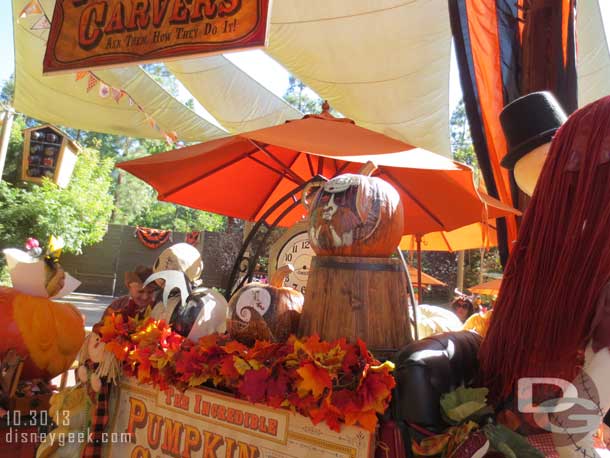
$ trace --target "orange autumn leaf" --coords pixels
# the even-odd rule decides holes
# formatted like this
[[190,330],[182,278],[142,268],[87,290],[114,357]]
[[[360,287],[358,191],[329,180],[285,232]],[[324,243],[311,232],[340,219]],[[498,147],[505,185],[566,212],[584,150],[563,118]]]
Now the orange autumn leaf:
[[248,347],[239,342],[235,340],[227,343],[223,346],[220,348],[223,348],[225,352],[229,354],[234,353],[241,354],[245,353],[248,349]]
[[359,425],[363,428],[370,432],[374,432],[377,424],[378,419],[376,414],[374,410],[358,411],[360,410],[352,410],[345,412],[345,423],[348,425]]
[[302,380],[297,382],[298,393],[301,398],[305,397],[308,393],[312,393],[314,397],[318,397],[322,395],[326,389],[330,390],[332,386],[332,382],[327,370],[319,367],[312,363],[307,363],[297,370],[297,373],[301,376]]

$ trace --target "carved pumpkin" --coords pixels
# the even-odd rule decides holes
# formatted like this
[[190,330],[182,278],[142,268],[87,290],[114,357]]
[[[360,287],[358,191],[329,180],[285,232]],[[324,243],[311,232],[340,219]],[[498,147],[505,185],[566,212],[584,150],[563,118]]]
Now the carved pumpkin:
[[23,380],[41,377],[49,379],[69,369],[84,341],[85,335],[83,318],[80,312],[71,304],[51,301],[50,299],[23,294],[12,288],[0,287],[0,355],[5,354],[10,348],[15,349],[19,356],[26,358],[21,376]]
[[403,232],[404,222],[402,202],[398,193],[391,185],[382,179],[368,176],[376,168],[371,164],[361,175],[351,174],[340,175],[323,184],[314,197],[310,205],[307,201],[307,192],[303,193],[303,203],[309,211],[309,235],[312,248],[320,256],[386,257],[393,253],[398,245]]
[[229,323],[229,334],[234,338],[247,344],[251,344],[255,339],[264,340],[284,341],[292,334],[297,332],[304,299],[301,293],[289,287],[283,287],[285,277],[290,273],[294,272],[294,267],[289,264],[279,268],[272,277],[269,284],[254,282],[243,287],[232,296],[229,302],[229,309],[231,313],[231,319]]

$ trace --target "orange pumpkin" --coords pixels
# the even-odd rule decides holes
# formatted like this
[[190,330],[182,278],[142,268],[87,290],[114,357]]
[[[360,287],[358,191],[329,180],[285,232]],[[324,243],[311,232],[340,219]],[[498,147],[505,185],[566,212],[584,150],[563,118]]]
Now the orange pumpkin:
[[294,267],[289,264],[279,268],[274,274],[269,284],[254,282],[243,287],[232,296],[229,302],[229,308],[231,315],[228,328],[229,334],[235,339],[251,345],[255,339],[264,340],[285,341],[290,335],[297,332],[304,299],[301,293],[289,287],[283,287],[284,280],[289,273],[294,272]]
[[321,185],[310,205],[307,201],[307,192],[303,193],[303,203],[309,211],[309,235],[312,248],[318,256],[387,257],[395,251],[403,234],[404,223],[403,208],[399,193],[387,182],[379,178],[367,176],[375,169],[373,165],[365,170],[366,175],[346,174],[338,176]]
[[19,356],[26,358],[21,376],[22,379],[42,378],[49,379],[69,369],[84,341],[85,336],[83,316],[72,304],[55,302],[50,299],[23,294],[12,288],[0,287],[0,356],[4,354],[10,349],[15,349]]

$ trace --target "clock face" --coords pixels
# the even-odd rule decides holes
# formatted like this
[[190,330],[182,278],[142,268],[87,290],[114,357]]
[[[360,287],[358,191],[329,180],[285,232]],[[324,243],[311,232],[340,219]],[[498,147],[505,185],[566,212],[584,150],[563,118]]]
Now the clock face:
[[286,277],[284,282],[284,286],[291,287],[304,294],[307,283],[312,256],[315,256],[315,253],[311,247],[307,230],[296,234],[285,243],[280,250],[277,257],[277,268],[287,264],[293,264],[295,271]]

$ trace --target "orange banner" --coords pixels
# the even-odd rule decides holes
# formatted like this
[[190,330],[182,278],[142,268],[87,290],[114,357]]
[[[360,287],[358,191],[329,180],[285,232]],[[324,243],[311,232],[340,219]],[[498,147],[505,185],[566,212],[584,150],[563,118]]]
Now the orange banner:
[[43,67],[45,73],[77,70],[163,60],[249,48],[264,47],[266,43],[270,0],[95,0],[57,0],[53,16]]

